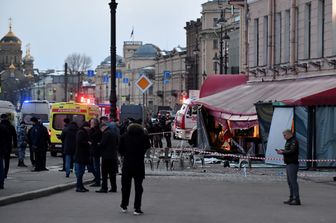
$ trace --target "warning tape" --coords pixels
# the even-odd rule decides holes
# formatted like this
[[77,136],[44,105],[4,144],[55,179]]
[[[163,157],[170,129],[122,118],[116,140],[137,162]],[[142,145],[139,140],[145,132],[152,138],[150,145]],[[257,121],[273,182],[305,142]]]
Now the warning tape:
[[[250,160],[250,159],[257,160],[272,160],[283,161],[283,158],[271,157],[260,157],[244,155],[230,154],[225,154],[216,152],[206,151],[195,148],[169,148],[176,151],[189,152],[195,152],[206,155],[210,155],[220,157],[232,157],[241,159],[245,159]],[[336,162],[336,159],[300,159],[297,161],[302,162],[312,162],[310,163],[317,162]]]

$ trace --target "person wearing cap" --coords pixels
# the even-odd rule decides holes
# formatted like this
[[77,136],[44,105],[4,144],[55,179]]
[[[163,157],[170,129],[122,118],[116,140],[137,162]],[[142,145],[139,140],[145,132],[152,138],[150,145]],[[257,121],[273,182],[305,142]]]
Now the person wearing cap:
[[5,130],[7,131],[8,137],[6,141],[6,148],[4,156],[5,167],[4,168],[4,178],[7,178],[7,176],[9,169],[10,159],[10,155],[12,152],[12,148],[15,147],[16,149],[17,145],[17,134],[14,126],[9,122],[8,116],[7,114],[3,114],[0,116],[1,120],[0,124],[4,126]]
[[27,146],[27,129],[24,121],[21,121],[19,126],[18,127],[17,137],[18,147],[18,167],[27,167],[24,162],[25,155],[25,151]]
[[28,134],[28,142],[30,146],[34,152],[35,156],[35,167],[33,171],[43,171],[48,170],[46,167],[46,155],[47,149],[50,144],[50,140],[47,128],[42,125],[38,120],[36,117],[32,117],[30,120],[33,124]]

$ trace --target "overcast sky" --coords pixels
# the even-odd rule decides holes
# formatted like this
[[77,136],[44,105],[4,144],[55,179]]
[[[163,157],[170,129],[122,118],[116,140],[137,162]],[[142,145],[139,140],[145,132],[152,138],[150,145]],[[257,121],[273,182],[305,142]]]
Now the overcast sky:
[[[40,70],[49,69],[62,69],[66,57],[72,53],[84,53],[92,58],[94,68],[109,55],[110,41],[110,10],[108,4],[111,0],[0,0],[0,39],[8,32],[9,17],[13,20],[13,31],[21,40],[24,55],[26,51],[26,44],[31,44],[31,53],[35,60],[34,66]],[[184,27],[187,21],[194,20],[201,16],[201,4],[208,0],[117,0],[118,5],[117,12],[117,54],[122,55],[122,42],[131,40],[130,35],[134,26],[134,40],[157,45],[161,49],[170,50],[179,45],[185,46],[186,39]]]

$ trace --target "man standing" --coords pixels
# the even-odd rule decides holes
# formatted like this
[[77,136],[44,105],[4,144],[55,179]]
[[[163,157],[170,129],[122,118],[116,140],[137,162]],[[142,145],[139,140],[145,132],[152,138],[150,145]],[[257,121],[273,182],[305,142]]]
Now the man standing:
[[285,148],[283,149],[276,149],[276,152],[283,155],[286,166],[287,181],[289,186],[290,191],[290,195],[289,200],[283,202],[286,204],[293,205],[301,205],[299,193],[299,188],[297,180],[297,175],[299,167],[298,157],[299,151],[298,143],[296,139],[290,129],[288,129],[283,131],[283,137],[284,137],[286,141]]
[[75,153],[76,147],[76,136],[78,129],[77,123],[75,122],[69,122],[71,123],[67,124],[65,128],[63,128],[61,135],[62,144],[63,150],[63,155],[65,158],[65,165],[66,177],[68,178],[70,174],[70,171],[72,168],[74,158],[73,158]]
[[48,170],[46,167],[46,154],[49,143],[50,145],[50,140],[47,128],[42,125],[38,120],[36,117],[32,117],[30,120],[33,124],[33,125],[29,132],[28,139],[30,145],[34,152],[35,156],[35,169],[32,171],[41,171]]
[[0,189],[4,189],[4,178],[5,180],[4,173],[5,173],[4,168],[4,156],[6,149],[6,139],[8,138],[6,129],[5,129],[3,125],[0,125]]
[[4,173],[4,177],[6,180],[9,169],[10,159],[10,155],[12,151],[13,145],[16,149],[17,145],[17,134],[15,129],[13,125],[9,122],[7,114],[3,114],[0,116],[1,120],[1,125],[4,126],[5,130],[7,131],[8,137],[6,140],[6,147],[4,155],[5,168]]
[[25,151],[27,146],[27,129],[24,121],[21,121],[19,126],[18,127],[18,135],[17,133],[18,139],[18,167],[27,167],[24,162],[25,155]]
[[108,189],[108,185],[107,181],[108,175],[110,179],[111,188],[108,192],[117,192],[116,175],[118,171],[118,158],[117,151],[118,141],[118,137],[116,133],[111,129],[107,125],[106,123],[102,123],[100,129],[102,132],[102,137],[99,148],[100,148],[100,152],[102,157],[102,185],[101,189],[96,191],[96,192],[101,193],[106,193]]
[[76,137],[76,147],[74,159],[75,161],[75,171],[77,180],[76,187],[76,192],[85,192],[90,191],[84,187],[83,180],[83,176],[85,172],[85,167],[89,165],[90,163],[90,149],[89,132],[90,126],[88,122],[84,122],[77,132]]
[[132,123],[132,124],[128,126],[126,133],[121,137],[119,147],[119,152],[123,159],[122,174],[121,182],[122,184],[122,195],[121,208],[123,213],[127,212],[127,207],[129,203],[129,200],[131,188],[132,178],[134,179],[135,194],[134,207],[134,215],[139,215],[143,214],[141,207],[141,202],[143,190],[142,183],[145,176],[144,153],[150,148],[150,144],[149,137],[145,133],[144,129],[141,125],[136,123]]
[[[65,164],[66,166],[66,156],[64,150],[64,139],[60,139],[62,140],[62,161],[63,161],[62,165],[62,169],[59,169],[60,172],[65,171],[66,171]],[[70,119],[68,118],[64,118],[63,123],[64,121],[64,126],[62,132],[63,134],[63,130],[66,129],[70,122]],[[62,138],[62,135],[61,136]]]

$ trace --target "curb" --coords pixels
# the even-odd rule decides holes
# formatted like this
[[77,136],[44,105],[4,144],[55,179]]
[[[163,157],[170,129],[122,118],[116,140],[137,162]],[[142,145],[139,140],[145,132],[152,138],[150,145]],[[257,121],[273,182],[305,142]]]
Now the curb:
[[[3,206],[11,204],[28,200],[36,199],[42,197],[48,196],[53,194],[62,192],[73,188],[76,186],[76,181],[72,183],[62,184],[46,188],[36,190],[17,194],[12,195],[0,198],[0,207]],[[91,178],[90,180],[86,180],[85,179],[84,184],[89,184],[92,180]]]

